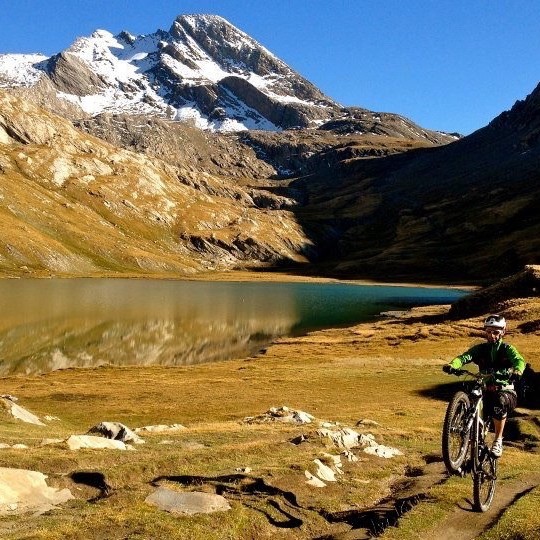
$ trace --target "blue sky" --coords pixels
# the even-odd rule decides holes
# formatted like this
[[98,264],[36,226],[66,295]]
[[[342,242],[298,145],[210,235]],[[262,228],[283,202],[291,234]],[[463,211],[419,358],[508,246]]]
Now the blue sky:
[[168,30],[177,15],[189,13],[219,14],[254,38],[339,103],[364,107],[375,111],[399,113],[427,128],[467,134],[486,125],[493,118],[530,93],[540,81],[540,0],[270,0],[24,0],[0,0],[0,53],[35,52],[51,55],[69,46],[77,37],[88,35],[97,28],[117,33],[124,29],[135,34],[148,34],[160,29]]

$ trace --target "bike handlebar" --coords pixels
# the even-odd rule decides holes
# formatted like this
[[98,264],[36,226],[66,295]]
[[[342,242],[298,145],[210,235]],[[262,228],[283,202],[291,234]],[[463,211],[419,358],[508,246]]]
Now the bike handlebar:
[[[457,369],[453,368],[448,374],[453,374],[457,376],[468,375],[472,377],[477,380],[484,380],[493,377],[494,373],[493,372],[485,373],[477,372],[473,372],[467,369]],[[518,375],[512,367],[507,370],[507,374],[511,377]]]
[[473,372],[467,369],[455,369],[453,373],[455,376],[467,375],[471,376],[476,379],[480,379],[487,378],[491,376],[490,374],[483,374],[479,372]]

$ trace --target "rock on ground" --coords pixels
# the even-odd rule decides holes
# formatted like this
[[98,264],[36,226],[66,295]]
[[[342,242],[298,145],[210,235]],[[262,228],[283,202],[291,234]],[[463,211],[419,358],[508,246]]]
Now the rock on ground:
[[162,487],[160,487],[152,494],[146,498],[145,502],[156,506],[162,510],[175,514],[187,514],[210,513],[220,511],[226,511],[231,509],[230,505],[224,497],[214,494],[199,492],[179,492]]
[[292,409],[286,406],[280,407],[273,407],[261,415],[244,418],[244,422],[249,423],[280,422],[296,424],[306,424],[311,423],[315,420],[313,416],[303,411]]
[[13,417],[25,422],[43,426],[45,425],[37,416],[20,406],[15,403],[17,398],[7,395],[2,395],[0,398],[0,405],[8,411]]
[[40,472],[21,469],[5,468],[0,468],[0,515],[20,513],[31,511],[41,513],[51,510],[57,505],[74,498],[69,489],[64,489],[60,490],[47,486],[46,481],[46,476]]
[[97,434],[109,439],[118,440],[126,443],[143,444],[145,441],[135,433],[128,427],[121,423],[117,422],[101,422],[88,431],[89,434]]
[[82,448],[101,449],[106,449],[127,450],[129,447],[123,442],[116,440],[107,439],[98,436],[84,435],[72,435],[67,440],[67,444],[70,450],[77,450]]

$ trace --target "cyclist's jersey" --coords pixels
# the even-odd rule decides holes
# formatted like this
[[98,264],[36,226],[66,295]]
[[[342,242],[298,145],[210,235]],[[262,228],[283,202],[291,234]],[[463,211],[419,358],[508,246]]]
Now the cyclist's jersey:
[[480,373],[493,373],[493,377],[492,384],[507,386],[511,385],[509,369],[513,369],[523,374],[525,367],[525,361],[515,347],[500,340],[495,343],[483,343],[473,346],[469,350],[453,359],[450,364],[452,368],[459,369],[465,364],[472,362],[478,365]]

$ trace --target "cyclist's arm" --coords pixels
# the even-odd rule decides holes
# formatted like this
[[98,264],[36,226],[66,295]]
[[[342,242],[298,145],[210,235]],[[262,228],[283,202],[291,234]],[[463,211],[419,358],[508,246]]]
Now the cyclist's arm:
[[525,362],[523,358],[516,348],[508,344],[504,344],[506,351],[506,355],[512,366],[509,368],[503,368],[496,371],[494,375],[494,382],[497,384],[507,385],[513,383],[512,379],[517,375],[518,379],[522,375],[525,368]]
[[513,366],[515,373],[523,374],[524,370],[525,370],[526,364],[524,359],[514,346],[507,344],[507,355]]
[[479,345],[475,345],[468,350],[462,354],[454,358],[449,364],[453,369],[460,369],[464,365],[468,363],[473,362],[477,356],[478,349]]

